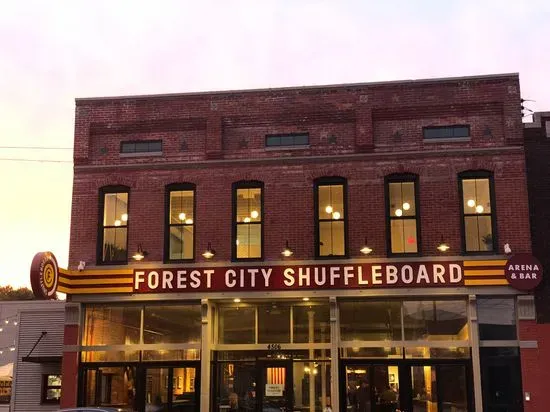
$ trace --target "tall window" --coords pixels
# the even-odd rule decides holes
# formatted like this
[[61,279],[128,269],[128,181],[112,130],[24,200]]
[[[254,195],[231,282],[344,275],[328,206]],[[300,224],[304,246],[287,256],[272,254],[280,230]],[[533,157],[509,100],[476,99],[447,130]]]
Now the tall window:
[[419,253],[419,227],[417,194],[418,188],[418,179],[417,175],[411,174],[393,175],[386,177],[387,230],[388,248],[389,254],[393,255],[406,254],[414,254]]
[[346,207],[346,180],[342,178],[322,178],[317,180],[315,184],[316,234],[316,256],[322,257],[345,256],[347,240],[346,227],[347,214]]
[[255,259],[261,259],[263,255],[263,183],[256,181],[249,181],[247,182],[238,182],[233,185],[233,243],[232,247],[233,253],[233,258],[238,260]]
[[194,257],[194,228],[195,216],[194,212],[195,206],[194,199],[195,185],[191,184],[173,184],[166,187],[166,206],[165,249],[165,261],[177,261],[192,260]]
[[463,250],[467,253],[489,253],[496,250],[496,231],[494,215],[494,198],[492,178],[492,173],[485,171],[477,172],[464,172],[459,175],[461,197],[463,241]]
[[100,193],[100,219],[97,256],[99,264],[118,264],[127,262],[128,224],[129,219],[128,210],[129,188],[124,186],[110,186],[101,188]]

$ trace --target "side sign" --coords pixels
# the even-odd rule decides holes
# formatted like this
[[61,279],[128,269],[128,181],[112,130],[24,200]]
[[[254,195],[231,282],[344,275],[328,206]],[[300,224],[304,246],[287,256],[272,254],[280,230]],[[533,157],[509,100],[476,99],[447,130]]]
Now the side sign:
[[55,298],[59,277],[58,265],[55,256],[50,252],[40,252],[35,255],[31,264],[30,274],[31,286],[34,294],[37,299],[51,299]]
[[542,280],[543,271],[540,261],[530,254],[516,254],[507,261],[505,268],[505,276],[510,285],[517,290],[528,291],[535,289],[539,285]]

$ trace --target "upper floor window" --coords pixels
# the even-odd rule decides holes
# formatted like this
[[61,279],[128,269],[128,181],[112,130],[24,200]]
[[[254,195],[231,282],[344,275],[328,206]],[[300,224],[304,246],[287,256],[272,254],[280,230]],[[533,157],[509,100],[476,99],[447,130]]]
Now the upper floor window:
[[346,243],[347,245],[346,223],[347,219],[346,202],[346,180],[342,178],[321,178],[316,181],[315,186],[316,234],[316,253],[317,257],[324,257],[345,256],[347,252]]
[[493,190],[492,175],[490,172],[482,171],[476,172],[463,172],[459,176],[460,185],[462,217],[463,243],[463,249],[466,253],[470,252],[474,253],[493,252],[496,248],[496,223],[494,217],[494,206],[493,202],[494,196]]
[[453,125],[451,126],[431,126],[423,128],[423,136],[425,140],[434,139],[447,139],[462,138],[466,138],[470,137],[470,125]]
[[234,259],[261,259],[263,255],[263,183],[255,181],[249,182],[238,182],[233,185],[233,229],[232,254]]
[[195,185],[191,184],[173,184],[166,187],[166,197],[165,246],[165,261],[175,261],[192,260],[194,257],[194,239],[195,205],[194,201]]
[[162,140],[142,140],[140,141],[125,141],[121,142],[120,153],[125,154],[150,153],[162,153]]
[[128,223],[129,219],[128,210],[129,188],[124,186],[111,186],[100,189],[100,220],[98,240],[98,264],[108,264],[127,263],[128,228]]
[[309,144],[309,133],[293,133],[291,134],[282,134],[266,135],[265,143],[266,147],[272,147],[295,146],[303,146]]
[[419,226],[417,193],[418,189],[418,176],[411,174],[404,175],[394,175],[386,177],[386,203],[388,251],[391,255],[400,254],[414,254],[419,253],[419,235],[420,230]]

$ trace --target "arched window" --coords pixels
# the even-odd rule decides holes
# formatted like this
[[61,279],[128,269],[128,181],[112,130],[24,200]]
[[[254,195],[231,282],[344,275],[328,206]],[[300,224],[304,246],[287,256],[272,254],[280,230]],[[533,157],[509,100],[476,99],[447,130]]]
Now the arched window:
[[107,186],[100,188],[99,211],[99,227],[97,250],[97,264],[122,264],[127,263],[128,255],[129,194],[129,187],[125,186]]

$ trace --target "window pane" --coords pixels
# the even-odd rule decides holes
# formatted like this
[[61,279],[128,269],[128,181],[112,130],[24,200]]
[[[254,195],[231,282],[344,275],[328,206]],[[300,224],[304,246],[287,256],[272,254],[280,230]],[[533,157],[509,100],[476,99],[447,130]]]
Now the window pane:
[[438,367],[438,375],[439,385],[438,398],[442,405],[442,412],[468,412],[466,374],[465,366],[461,365],[442,365]]
[[320,256],[340,256],[345,255],[345,242],[344,221],[331,221],[329,222],[319,222],[319,228]]
[[124,153],[134,153],[135,151],[135,143],[131,142],[124,142],[122,143],[121,152]]
[[47,386],[61,386],[62,382],[61,375],[48,375],[47,378]]
[[394,183],[389,183],[389,214],[391,217],[412,216],[416,216],[415,191],[415,182],[396,182]]
[[164,350],[147,350],[141,351],[143,361],[175,361],[196,360],[200,360],[200,349],[190,349],[168,350]]
[[294,410],[299,411],[326,411],[326,406],[330,404],[330,389],[331,371],[329,362],[293,362],[293,387],[295,388],[294,397]]
[[467,307],[465,301],[405,301],[403,305],[405,340],[468,340]]
[[305,134],[301,135],[296,135],[294,138],[294,144],[297,145],[305,145],[309,144],[309,135]]
[[405,358],[409,359],[466,359],[470,357],[470,347],[446,347],[442,348],[430,347],[406,347],[405,350]]
[[219,307],[219,339],[221,344],[246,344],[255,343],[255,307]]
[[413,395],[414,410],[436,412],[438,412],[436,371],[436,367],[432,366],[412,366],[411,369],[412,391]]
[[193,239],[194,227],[191,225],[186,225],[184,226],[174,226],[170,227],[170,252],[169,257],[171,260],[186,259],[193,259]]
[[104,196],[104,219],[103,226],[126,226],[128,218],[128,212],[127,208],[128,200],[128,193],[106,193]]
[[345,341],[351,341],[355,340],[370,341],[398,340],[402,340],[401,325],[401,303],[397,302],[363,301],[359,302],[351,301],[339,303],[340,319],[341,339]]
[[190,190],[184,191],[174,191],[170,192],[170,224],[192,224],[194,219],[194,203],[193,201],[194,191]]
[[465,222],[466,251],[492,251],[493,249],[492,224],[490,216],[464,216]]
[[477,313],[478,317],[480,340],[513,340],[517,339],[516,319],[515,304],[514,299],[508,298],[477,298]]
[[293,145],[294,141],[294,136],[290,135],[283,135],[285,136],[281,136],[281,145],[284,146],[288,146]]
[[104,229],[103,250],[103,262],[118,262],[127,260],[127,227],[115,227],[113,228],[108,228]]
[[415,253],[418,251],[416,227],[417,223],[416,219],[391,219],[391,239],[392,253]]
[[[321,304],[323,305],[307,306],[293,306],[293,343],[306,343],[310,342],[321,343],[330,342],[329,308],[328,304]],[[313,327],[310,329],[310,319]]]
[[135,383],[136,375],[136,368],[128,366],[126,367],[102,367],[92,370],[87,370],[86,401],[86,406],[111,406],[119,408],[128,408],[133,411],[136,406],[136,387]]
[[201,313],[199,305],[177,305],[155,306],[151,305],[144,308],[144,343],[199,343],[201,339]]
[[149,143],[149,151],[152,152],[162,152],[162,141],[153,141]]
[[141,311],[140,307],[131,306],[127,307],[119,306],[98,306],[86,306],[84,334],[83,341],[84,346],[103,345],[130,344],[138,344],[140,339]]
[[61,396],[61,389],[59,388],[55,389],[47,389],[46,395],[46,399],[44,400],[51,401],[59,401]]
[[261,258],[261,224],[239,224],[237,227],[237,237],[236,242],[237,258]]
[[468,214],[491,213],[490,184],[489,179],[486,178],[482,179],[462,179],[464,213]]
[[258,305],[258,343],[290,343],[290,306],[271,304],[269,305]]
[[211,410],[220,411],[236,411],[238,407],[243,411],[256,411],[256,392],[257,374],[258,374],[256,362],[236,362],[232,363],[226,362],[218,362],[214,369],[218,383],[215,387],[214,394],[216,408]]
[[260,222],[262,213],[261,208],[261,188],[249,188],[245,189],[237,189],[237,211],[236,222],[240,223],[241,222],[248,223],[253,221]]
[[145,141],[146,142],[136,142],[135,145],[135,149],[137,153],[141,153],[148,152],[149,150],[149,142]]
[[320,220],[334,219],[335,220],[344,219],[345,216],[343,190],[344,191],[343,185],[320,185],[318,188],[318,211]]
[[281,142],[280,144],[281,139],[280,136],[266,136],[266,146],[280,146]]

